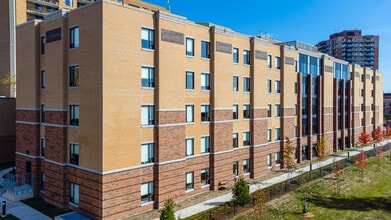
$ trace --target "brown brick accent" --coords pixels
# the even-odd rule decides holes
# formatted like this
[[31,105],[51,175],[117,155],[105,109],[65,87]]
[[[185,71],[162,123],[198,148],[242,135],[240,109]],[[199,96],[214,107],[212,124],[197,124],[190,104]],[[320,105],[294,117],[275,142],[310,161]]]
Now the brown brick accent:
[[262,144],[267,143],[267,131],[268,125],[267,120],[253,120],[251,123],[251,134],[252,138],[251,142],[253,146],[261,145]]
[[211,117],[212,121],[216,122],[223,121],[232,120],[233,118],[233,114],[232,110],[228,110],[212,109],[211,112]]
[[185,111],[158,111],[157,114],[157,121],[159,125],[170,124],[180,124],[185,122],[185,118],[186,114]]
[[251,111],[251,114],[254,119],[267,118],[267,109],[251,109],[252,113]]
[[155,143],[156,149],[156,161],[161,162],[185,158],[185,126],[171,126],[169,127],[159,127],[157,133],[157,142]]
[[68,154],[67,145],[67,128],[49,126],[45,126],[45,131],[46,149],[45,151],[46,155],[45,155],[47,159],[62,163],[66,163],[67,161],[67,152]]
[[40,122],[40,111],[38,110],[16,110],[16,119],[17,121],[32,122]]
[[[67,172],[65,167],[57,165],[52,163],[44,162],[45,170],[45,188],[44,199],[48,202],[61,207],[65,207],[68,203],[69,199],[69,183],[66,177]],[[66,190],[68,186],[68,191]]]
[[41,153],[39,148],[40,144],[40,136],[39,138],[40,130],[40,126],[38,123],[37,125],[25,124],[17,123],[16,126],[16,152],[18,152],[35,156],[37,156]]
[[63,125],[67,125],[67,112],[55,111],[45,111],[45,123],[52,124]]

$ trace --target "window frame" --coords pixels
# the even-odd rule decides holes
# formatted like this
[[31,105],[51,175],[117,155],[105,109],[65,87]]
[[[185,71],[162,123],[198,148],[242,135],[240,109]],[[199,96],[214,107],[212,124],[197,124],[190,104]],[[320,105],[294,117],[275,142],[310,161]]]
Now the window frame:
[[140,160],[142,165],[146,164],[150,164],[155,162],[155,146],[153,142],[148,142],[150,143],[142,143],[141,146],[141,156]]
[[239,141],[238,138],[238,132],[234,132],[232,136],[234,137],[232,137],[233,139],[233,148],[238,148],[239,147],[238,142]]
[[80,31],[79,26],[74,26],[69,29],[69,48],[71,49],[75,49],[79,48],[80,44]]
[[211,42],[202,40],[201,43],[201,58],[204,59],[210,59],[211,55],[210,47],[210,43]]
[[[148,182],[146,182],[141,184],[140,187],[140,198],[141,204],[149,203],[154,201],[154,182],[152,181]],[[147,188],[146,194],[143,194],[143,186]]]
[[[239,62],[239,48],[235,47],[233,47],[232,56],[233,54],[233,62],[234,64],[238,64]],[[236,54],[235,52],[236,50]]]
[[244,104],[243,107],[243,119],[251,119],[251,108],[250,104]]
[[45,157],[46,143],[46,141],[44,137],[41,137],[40,140],[40,156]]
[[[205,169],[201,169],[201,186],[205,186],[210,185],[210,169],[208,168],[203,168]],[[204,175],[204,179],[203,177]]]
[[201,137],[200,146],[200,153],[202,154],[206,153],[210,153],[210,136],[203,136]]
[[251,65],[251,61],[250,56],[251,52],[250,54],[250,50],[246,49],[244,49],[243,52],[243,64],[246,65]]
[[79,87],[80,77],[79,72],[79,65],[72,65],[70,66],[69,67],[69,87],[71,88],[75,88]]
[[142,66],[141,69],[141,87],[144,88],[155,88],[155,69],[154,67],[146,66]]
[[280,80],[275,80],[275,92],[278,94],[282,93],[281,92],[281,84]]
[[[185,88],[187,90],[194,90],[194,72],[192,71],[186,71]],[[190,77],[191,79],[188,78]]]
[[267,91],[270,95],[272,92],[272,81],[273,80],[269,79],[267,81]]
[[210,122],[210,105],[208,104],[205,104],[201,105],[201,122]]
[[239,117],[239,105],[235,104],[234,103],[232,108],[233,114],[233,120],[238,120],[239,119],[238,115]]
[[41,103],[40,114],[40,121],[41,123],[45,123],[45,115],[46,109],[45,108],[45,104]]
[[[194,38],[186,37],[186,56],[193,57],[194,57],[195,53],[194,52]],[[191,45],[189,45],[189,42],[191,42]]]
[[79,185],[73,182],[70,182],[70,187],[69,202],[73,204],[78,205],[79,203]]
[[69,120],[70,118],[69,123],[69,125],[72,126],[78,127],[79,125],[80,113],[80,109],[78,104],[71,104],[69,108],[70,109]]
[[[142,105],[141,108],[141,125],[144,126],[151,126],[155,124],[155,106],[153,105]],[[147,114],[145,117],[144,114],[147,113]]]
[[143,27],[141,27],[141,48],[145,50],[155,50],[155,30],[151,28]]
[[243,146],[250,146],[251,144],[251,140],[250,131],[244,131],[243,134]]
[[43,68],[40,73],[40,87],[43,91],[46,87],[46,72]]
[[185,177],[185,187],[186,191],[189,191],[194,190],[194,172],[186,172]]
[[233,88],[232,88],[234,92],[238,92],[239,90],[239,77],[237,76],[233,76],[233,86],[232,84]]
[[281,157],[280,152],[275,152],[275,165],[277,166],[281,164]]
[[210,91],[210,74],[208,73],[201,73],[201,91]]
[[243,92],[251,92],[251,78],[249,77],[243,77]]
[[268,104],[267,107],[267,117],[270,118],[272,117],[272,104]]
[[80,148],[78,143],[70,143],[69,146],[69,163],[75,165],[79,165]]
[[281,130],[280,128],[275,128],[275,140],[277,141],[281,140],[281,132],[280,134]]
[[194,154],[194,138],[186,138],[185,141],[185,156],[193,156]]
[[188,123],[194,123],[194,105],[189,105],[191,104],[185,106],[186,111],[185,122]]
[[268,168],[271,168],[272,166],[272,154],[268,154],[267,157],[267,164]]
[[250,159],[244,159],[243,162],[243,174],[245,175],[250,173]]
[[267,142],[271,142],[272,140],[272,131],[269,127],[267,130]]
[[40,54],[41,56],[45,55],[46,51],[46,38],[45,36],[41,36],[40,41]]
[[275,69],[277,70],[281,70],[281,58],[277,56],[275,58]]
[[281,105],[279,104],[275,104],[275,117],[281,117]]
[[272,55],[267,55],[267,66],[270,70],[272,67]]

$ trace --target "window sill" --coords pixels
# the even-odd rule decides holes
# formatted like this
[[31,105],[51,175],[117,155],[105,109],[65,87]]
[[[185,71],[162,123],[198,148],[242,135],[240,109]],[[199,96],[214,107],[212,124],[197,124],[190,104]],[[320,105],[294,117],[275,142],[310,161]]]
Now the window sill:
[[78,204],[72,203],[74,202],[69,202],[68,204],[74,207],[78,208],[79,207]]
[[79,128],[79,125],[69,125],[69,128]]
[[190,122],[186,122],[185,121],[186,125],[194,125],[194,121]]
[[210,121],[201,121],[201,124],[210,124]]
[[243,64],[243,66],[248,67],[252,66],[250,65],[252,64]]
[[67,88],[72,89],[78,89],[80,87],[78,86],[70,86]]
[[78,49],[80,47],[76,47],[72,48],[69,48],[69,51],[73,51]]
[[154,201],[150,201],[142,203],[141,202],[141,207],[149,205],[154,203]]
[[251,93],[251,91],[243,91],[243,93],[247,94]]
[[188,92],[194,92],[196,90],[192,89],[184,89]]
[[155,49],[141,48],[142,51],[150,52],[154,52],[155,50]]
[[243,175],[245,176],[250,175],[250,171],[249,173],[244,173]]
[[268,169],[272,169],[272,166],[268,166]]
[[210,58],[207,58],[201,57],[201,60],[210,61]]
[[142,128],[152,128],[156,125],[141,125]]
[[193,189],[186,190],[185,193],[189,193],[194,191],[194,187]]
[[201,188],[205,188],[210,187],[210,184],[204,184],[206,185],[201,185]]
[[187,58],[195,58],[194,55],[186,55]]
[[141,87],[141,89],[150,90],[154,90],[156,88],[154,87]]
[[209,90],[201,89],[201,92],[210,92],[210,88]]

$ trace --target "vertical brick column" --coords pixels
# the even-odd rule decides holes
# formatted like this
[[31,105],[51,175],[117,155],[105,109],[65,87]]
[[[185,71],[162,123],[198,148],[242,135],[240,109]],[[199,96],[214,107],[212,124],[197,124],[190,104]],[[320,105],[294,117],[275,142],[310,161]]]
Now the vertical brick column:
[[267,165],[267,152],[263,148],[258,146],[264,145],[267,141],[267,130],[268,126],[267,119],[267,109],[263,108],[256,108],[251,110],[251,114],[253,118],[250,125],[251,129],[251,143],[253,147],[250,150],[250,164],[251,172],[250,177],[253,178],[267,174],[268,170]]

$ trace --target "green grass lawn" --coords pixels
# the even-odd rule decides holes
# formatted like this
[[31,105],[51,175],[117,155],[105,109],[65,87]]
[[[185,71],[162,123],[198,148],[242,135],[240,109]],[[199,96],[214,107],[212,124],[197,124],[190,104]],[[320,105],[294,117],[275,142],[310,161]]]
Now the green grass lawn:
[[349,219],[353,220],[358,219],[373,219],[382,220],[391,219],[391,164],[388,163],[389,157],[383,159],[382,163],[378,166],[377,160],[372,158],[367,168],[365,168],[363,181],[360,181],[359,174],[359,168],[352,166],[345,169],[341,174],[340,191],[339,195],[335,194],[335,188],[336,179],[333,174],[309,183],[302,187],[277,199],[273,200],[268,203],[268,211],[264,215],[254,214],[249,214],[240,216],[235,219],[240,220],[271,219],[308,219],[302,214],[303,208],[303,198],[306,197],[309,212],[314,215],[313,219],[327,220],[332,219]]

